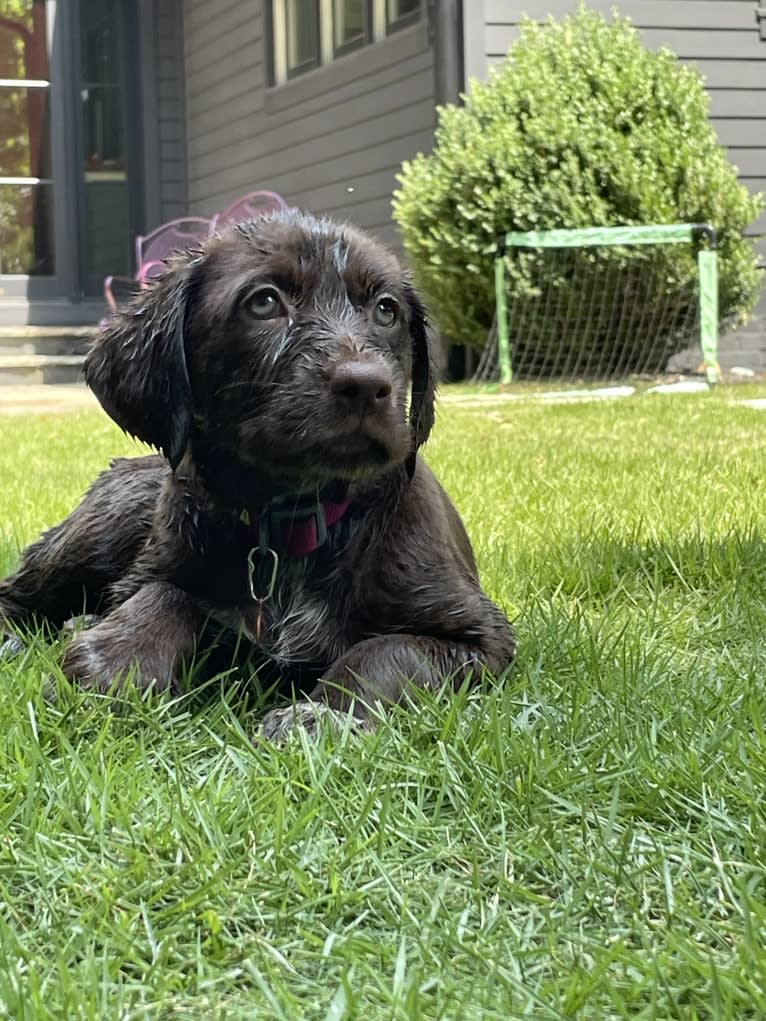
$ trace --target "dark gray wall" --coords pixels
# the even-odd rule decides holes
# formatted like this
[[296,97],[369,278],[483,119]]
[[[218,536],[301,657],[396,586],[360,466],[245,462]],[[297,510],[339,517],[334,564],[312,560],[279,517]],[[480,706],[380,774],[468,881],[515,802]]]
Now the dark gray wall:
[[184,9],[187,157],[189,211],[209,215],[250,190],[269,187],[283,194],[292,204],[346,218],[396,245],[390,202],[400,161],[431,147],[435,120],[433,60],[426,24],[417,24],[281,86],[267,87],[265,21],[260,0],[187,0]]
[[[711,99],[711,118],[743,181],[752,191],[766,191],[766,42],[760,41],[756,21],[754,0],[588,0],[588,6],[609,14],[613,8],[630,17],[640,30],[643,41],[652,48],[669,47],[683,60],[697,67],[704,76]],[[510,44],[518,35],[518,25],[523,12],[536,19],[551,15],[558,17],[576,10],[579,0],[465,0],[464,10],[469,7],[474,25],[466,37],[466,62],[469,75],[483,77],[487,67],[502,60]],[[766,233],[766,216],[765,212],[751,229],[754,234]],[[758,246],[766,263],[766,242]]]
[[184,69],[182,0],[139,0],[143,71],[142,86],[145,198],[145,229],[149,230],[162,222],[187,214],[187,195],[185,154]]

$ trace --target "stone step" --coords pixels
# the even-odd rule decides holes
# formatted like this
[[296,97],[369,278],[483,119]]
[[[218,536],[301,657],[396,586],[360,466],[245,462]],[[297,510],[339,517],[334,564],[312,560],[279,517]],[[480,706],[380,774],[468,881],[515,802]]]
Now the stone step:
[[18,355],[0,354],[0,387],[7,385],[16,386],[27,384],[53,384],[74,383],[82,381],[82,368],[85,354],[61,355],[46,355],[34,354]]
[[97,333],[97,328],[91,326],[79,327],[73,326],[67,327],[25,326],[0,326],[0,358],[6,354],[13,357],[38,355],[53,356],[85,355]]
[[0,326],[0,386],[12,386],[38,384],[60,384],[81,382],[83,361],[97,333],[97,328],[92,326],[68,326],[62,327],[15,325],[11,326]]

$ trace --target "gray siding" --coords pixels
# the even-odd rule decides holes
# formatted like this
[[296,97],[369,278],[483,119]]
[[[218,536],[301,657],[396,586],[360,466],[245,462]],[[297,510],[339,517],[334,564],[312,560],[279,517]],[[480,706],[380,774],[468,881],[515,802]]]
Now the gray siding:
[[159,128],[159,184],[160,222],[185,215],[187,203],[185,152],[184,76],[182,32],[182,0],[158,0],[156,26],[158,83],[157,111]]
[[184,97],[184,60],[182,36],[182,0],[140,0],[141,24],[141,42],[144,73],[142,77],[143,101],[145,204],[144,226],[147,231],[165,221],[187,214]]
[[206,215],[222,209],[241,194],[261,187],[279,191],[291,204],[348,219],[396,244],[390,202],[400,161],[431,147],[435,120],[432,52],[425,24],[418,24],[276,88],[269,88],[266,79],[266,45],[262,4],[254,0],[187,0],[184,10],[187,158],[189,211]]
[[[643,41],[652,48],[669,47],[683,60],[697,67],[704,77],[711,100],[711,118],[743,182],[753,191],[766,191],[766,42],[760,42],[754,14],[754,0],[588,0],[588,6],[609,14],[613,8],[630,17],[641,33]],[[489,66],[501,61],[517,34],[523,12],[536,19],[551,15],[559,17],[577,10],[577,0],[483,0],[483,33],[474,41],[472,73],[477,76]],[[753,234],[766,233],[766,216],[765,212],[752,227]],[[479,18],[482,1],[470,0],[474,18]],[[760,242],[760,250],[766,262],[766,243]]]

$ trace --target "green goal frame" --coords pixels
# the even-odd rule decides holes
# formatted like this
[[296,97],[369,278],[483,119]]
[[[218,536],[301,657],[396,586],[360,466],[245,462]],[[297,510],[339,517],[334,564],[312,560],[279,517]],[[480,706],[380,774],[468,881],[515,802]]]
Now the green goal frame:
[[[699,302],[700,339],[707,381],[712,384],[720,381],[720,368],[718,364],[718,280],[717,233],[711,224],[672,224],[668,225],[628,226],[576,229],[560,229],[525,232],[508,232],[498,239],[495,260],[495,287],[498,357],[501,387],[509,385],[513,382],[512,355],[509,338],[509,314],[506,293],[506,274],[505,257],[509,248],[566,248],[627,245],[686,244],[698,245]],[[700,242],[704,240],[708,243],[705,247]]]

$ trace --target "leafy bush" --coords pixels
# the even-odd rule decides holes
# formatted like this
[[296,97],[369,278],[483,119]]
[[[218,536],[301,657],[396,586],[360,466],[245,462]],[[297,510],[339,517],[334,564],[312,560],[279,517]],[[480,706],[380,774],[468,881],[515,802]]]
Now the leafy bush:
[[[491,72],[488,82],[474,82],[463,106],[441,107],[434,151],[404,163],[394,201],[395,215],[419,282],[430,297],[443,331],[455,340],[482,345],[494,314],[492,261],[497,237],[507,231],[635,224],[712,222],[719,234],[720,318],[729,322],[744,317],[757,299],[761,278],[752,242],[741,235],[762,209],[762,196],[752,197],[739,181],[708,119],[709,100],[699,75],[667,50],[646,50],[629,20],[615,16],[611,22],[582,6],[577,13],[560,21],[524,22],[519,40],[511,48],[504,64]],[[643,306],[635,323],[654,322],[654,342],[667,356],[685,345],[677,324],[688,315],[697,263],[689,246],[671,245],[648,249],[600,250],[598,262],[642,260],[652,265],[663,305],[676,310],[673,322],[656,322]],[[543,257],[507,255],[511,303],[538,289]],[[636,367],[646,328],[634,330],[630,342],[637,354],[621,354],[623,368]],[[576,339],[584,347],[604,345],[603,326],[595,324],[590,335]]]

